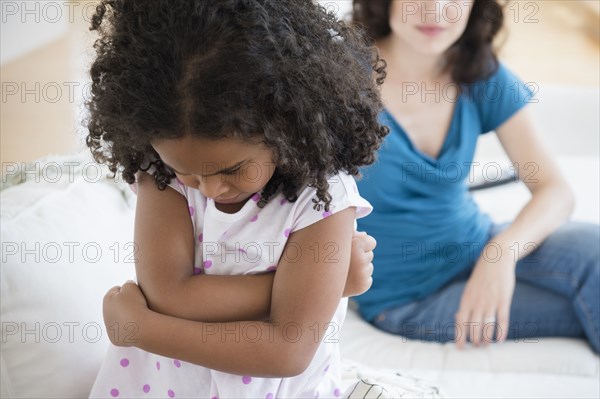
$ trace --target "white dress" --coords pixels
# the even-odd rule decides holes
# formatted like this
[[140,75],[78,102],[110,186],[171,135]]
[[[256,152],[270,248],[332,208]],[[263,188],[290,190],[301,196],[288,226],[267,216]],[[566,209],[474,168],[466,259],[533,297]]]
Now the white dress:
[[[319,327],[327,330],[309,367],[300,375],[289,378],[263,378],[229,374],[178,360],[160,356],[132,347],[116,347],[111,344],[90,394],[91,398],[273,398],[336,398],[342,395],[338,341],[340,329],[346,314],[347,299],[342,299],[329,325]],[[232,214],[223,213],[216,208],[214,201],[203,196],[200,191],[184,185],[176,178],[168,185],[186,197],[193,225],[196,245],[194,273],[229,275],[262,273],[276,269],[289,234],[317,222],[334,213],[350,207],[356,207],[357,218],[367,216],[372,210],[371,205],[359,195],[353,176],[342,172],[329,179],[329,192],[332,198],[330,210],[314,209],[315,187],[308,187],[300,194],[296,202],[290,203],[280,194],[272,198],[264,208],[257,207],[258,194],[248,200],[239,212]],[[238,331],[254,337],[255,331]],[[320,256],[327,256],[328,247],[324,247]]]

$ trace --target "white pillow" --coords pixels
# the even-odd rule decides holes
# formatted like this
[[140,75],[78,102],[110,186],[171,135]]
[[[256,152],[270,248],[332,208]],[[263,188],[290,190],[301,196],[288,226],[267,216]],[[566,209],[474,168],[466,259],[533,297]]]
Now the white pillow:
[[124,185],[93,177],[89,167],[87,176],[78,169],[74,175],[63,174],[59,180],[42,175],[38,182],[31,175],[31,181],[1,191],[2,211],[1,226],[2,248],[1,291],[0,297],[2,320],[1,371],[2,397],[35,397],[78,398],[87,397],[109,342],[105,335],[102,317],[102,298],[109,288],[135,276],[132,260],[133,224],[134,208],[123,191]]

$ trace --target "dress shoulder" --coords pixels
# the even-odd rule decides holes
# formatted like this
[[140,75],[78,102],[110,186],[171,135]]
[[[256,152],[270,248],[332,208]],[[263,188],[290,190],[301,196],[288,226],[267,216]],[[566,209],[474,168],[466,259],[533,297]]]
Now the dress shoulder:
[[367,200],[360,196],[354,177],[345,172],[340,172],[328,179],[329,187],[328,191],[331,196],[330,208],[326,210],[323,203],[318,201],[315,187],[307,187],[299,194],[298,198],[293,207],[292,212],[294,212],[292,231],[296,231],[315,223],[337,212],[339,212],[349,207],[356,207],[356,218],[361,218],[370,214],[373,208]]

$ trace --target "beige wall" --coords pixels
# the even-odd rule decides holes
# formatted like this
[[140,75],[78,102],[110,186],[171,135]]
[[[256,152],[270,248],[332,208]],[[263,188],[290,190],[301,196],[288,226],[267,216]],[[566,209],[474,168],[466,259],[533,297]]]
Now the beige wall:
[[[64,154],[83,147],[77,133],[81,134],[80,119],[82,93],[85,81],[86,57],[92,54],[90,50],[90,36],[86,33],[88,24],[82,17],[85,2],[73,2],[76,6],[73,14],[76,19],[68,24],[68,33],[46,45],[5,64],[0,69],[2,84],[2,100],[0,114],[0,158],[3,163],[28,161],[49,154]],[[541,84],[556,84],[583,85],[596,87],[600,85],[599,66],[600,52],[598,38],[598,17],[593,10],[598,0],[562,1],[543,0],[539,1],[512,1],[506,11],[506,27],[505,42],[500,52],[502,59],[524,80]],[[70,87],[74,88],[74,97],[70,98]],[[8,39],[19,41],[18,36]]]
[[65,2],[29,1],[2,1],[2,46],[11,55],[2,57],[3,61],[0,71],[2,86],[2,96],[0,112],[0,158],[4,169],[5,163],[29,161],[50,154],[62,154],[72,152],[82,148],[82,139],[78,138],[76,131],[81,135],[81,113],[86,73],[85,54],[90,55],[90,35],[87,30],[89,17],[93,11],[93,2],[85,0]]
[[68,62],[71,57],[71,41],[69,36],[65,36],[41,48],[2,67],[2,108],[0,114],[1,141],[0,148],[2,162],[27,161],[52,153],[63,153],[75,150],[77,144],[75,138],[75,111],[74,100],[70,99],[69,82],[74,82],[75,70]]

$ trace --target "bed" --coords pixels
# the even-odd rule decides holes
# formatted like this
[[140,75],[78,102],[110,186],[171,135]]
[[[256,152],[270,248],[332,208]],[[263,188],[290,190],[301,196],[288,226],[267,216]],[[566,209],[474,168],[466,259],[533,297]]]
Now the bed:
[[[52,155],[29,164],[3,163],[1,222],[2,256],[0,305],[2,334],[0,379],[1,398],[76,398],[87,397],[109,342],[105,334],[101,310],[102,297],[109,288],[134,276],[132,245],[135,198],[124,182],[109,180],[107,170],[95,164],[84,152],[63,156]],[[351,307],[339,336],[343,358],[346,365],[377,368],[383,372],[399,372],[437,387],[448,397],[536,397],[545,398],[557,397],[599,398],[600,361],[584,340],[560,338],[539,339],[528,342],[509,342],[459,351],[453,345],[413,341],[379,331],[359,318]],[[560,166],[575,190],[577,203],[572,219],[598,223],[599,218],[598,105],[598,89],[554,88],[545,93],[540,89],[540,102],[535,110],[538,123],[551,138],[549,145],[557,155]],[[497,221],[509,221],[529,196],[523,184],[514,183],[476,192],[475,197],[481,207]],[[507,163],[491,141],[488,148],[479,148],[477,157],[482,162]],[[566,134],[570,145],[563,143]]]

